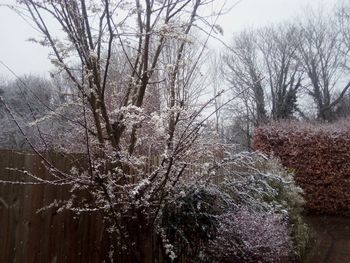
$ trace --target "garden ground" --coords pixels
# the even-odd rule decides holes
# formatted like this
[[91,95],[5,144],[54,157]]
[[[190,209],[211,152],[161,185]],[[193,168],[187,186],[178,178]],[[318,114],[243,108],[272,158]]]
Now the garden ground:
[[304,262],[305,263],[345,263],[350,262],[350,217],[345,218],[341,217],[312,216],[307,218],[307,220],[311,227],[314,233],[314,237],[315,241],[311,245],[309,252]]

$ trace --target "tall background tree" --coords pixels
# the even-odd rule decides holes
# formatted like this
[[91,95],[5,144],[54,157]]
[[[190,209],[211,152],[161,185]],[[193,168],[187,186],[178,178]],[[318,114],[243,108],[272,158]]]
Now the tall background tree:
[[[343,66],[347,64],[348,55],[344,48],[344,44],[340,28],[335,23],[332,17],[326,18],[320,14],[310,13],[309,18],[302,22],[300,26],[302,33],[298,47],[300,59],[302,62],[303,69],[308,78],[305,83],[306,90],[314,101],[317,108],[317,117],[322,120],[331,121],[335,119],[335,109],[346,93],[350,86],[349,80],[345,80],[347,73]],[[339,91],[338,95],[336,92],[337,88]]]
[[310,10],[301,17],[281,24],[247,29],[234,34],[232,41],[226,48],[222,55],[222,73],[227,85],[232,92],[237,97],[226,112],[226,116],[231,116],[231,127],[233,131],[227,134],[240,134],[236,140],[245,145],[249,149],[255,128],[273,121],[293,119],[303,119],[332,122],[349,115],[348,106],[348,100],[350,84],[348,75],[349,71],[349,6],[349,2],[344,2],[327,12],[321,8],[317,10]]

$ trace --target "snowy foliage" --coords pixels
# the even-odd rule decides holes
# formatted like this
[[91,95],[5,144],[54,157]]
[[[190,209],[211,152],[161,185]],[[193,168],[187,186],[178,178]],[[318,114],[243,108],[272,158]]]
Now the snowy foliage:
[[209,242],[208,254],[211,262],[287,262],[293,249],[291,240],[287,233],[289,232],[287,220],[286,222],[281,215],[252,211],[242,206],[238,211],[226,213],[220,217],[220,223],[218,230],[217,237],[213,240]]
[[184,187],[181,194],[174,202],[163,208],[162,220],[162,226],[169,239],[174,245],[174,249],[180,257],[185,255],[195,262],[248,262],[283,262],[300,257],[308,239],[308,230],[301,216],[303,202],[302,191],[295,185],[292,175],[285,170],[276,160],[270,160],[261,154],[253,153],[241,153],[230,158],[220,165],[221,181],[217,184],[206,183],[198,184],[192,188]]
[[274,211],[280,213],[288,213],[288,209],[296,209],[299,213],[302,209],[302,206],[304,202],[302,196],[302,189],[295,185],[293,175],[284,169],[276,158],[271,160],[264,155],[257,153],[239,153],[224,161],[223,167],[224,169],[224,178],[220,185],[226,192],[231,193],[232,197],[239,202],[258,211]]

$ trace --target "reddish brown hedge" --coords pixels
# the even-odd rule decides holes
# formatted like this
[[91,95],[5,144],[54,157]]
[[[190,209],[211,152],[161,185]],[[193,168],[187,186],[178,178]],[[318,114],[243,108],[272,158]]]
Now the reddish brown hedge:
[[295,172],[295,179],[298,185],[303,188],[306,202],[307,211],[325,214],[349,214],[350,208],[350,125],[338,124],[333,126],[329,125],[325,126],[296,123],[278,123],[267,127],[263,127],[256,130],[254,144],[254,148],[268,154],[271,154],[280,158],[284,166],[291,169]]

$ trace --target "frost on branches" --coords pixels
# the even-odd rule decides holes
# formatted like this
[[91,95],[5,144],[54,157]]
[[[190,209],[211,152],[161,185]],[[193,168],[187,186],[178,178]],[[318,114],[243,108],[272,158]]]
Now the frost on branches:
[[[42,148],[33,142],[7,102],[2,100],[5,110],[34,152],[41,157],[52,176],[51,180],[40,180],[53,185],[71,185],[71,198],[60,207],[80,213],[98,211],[103,214],[110,233],[114,237],[115,258],[120,254],[128,255],[131,262],[141,262],[145,256],[144,239],[155,234],[163,241],[167,239],[159,228],[162,208],[181,193],[179,185],[193,184],[203,177],[203,170],[196,162],[204,156],[209,160],[221,151],[214,138],[200,137],[207,118],[202,113],[214,100],[197,104],[205,82],[200,66],[210,36],[215,33],[215,23],[221,10],[212,15],[200,15],[207,6],[212,6],[210,1],[199,0],[139,1],[91,1],[87,0],[75,1],[17,0],[18,6],[9,6],[23,16],[41,33],[41,38],[30,40],[51,49],[50,59],[57,69],[52,74],[55,78],[64,79],[64,85],[70,86],[69,95],[74,96],[55,109],[48,109],[47,115],[31,120],[30,125],[37,128],[39,141],[52,141],[55,135],[42,136],[44,127],[53,117],[62,118],[69,122],[72,128],[63,131],[65,143],[58,149],[67,148],[84,154],[86,165],[72,169],[69,173],[59,170],[41,152]],[[164,243],[165,257],[170,260],[176,257],[170,244]],[[195,32],[200,30],[207,33],[194,37]],[[29,175],[34,181],[39,179],[34,175]]]

